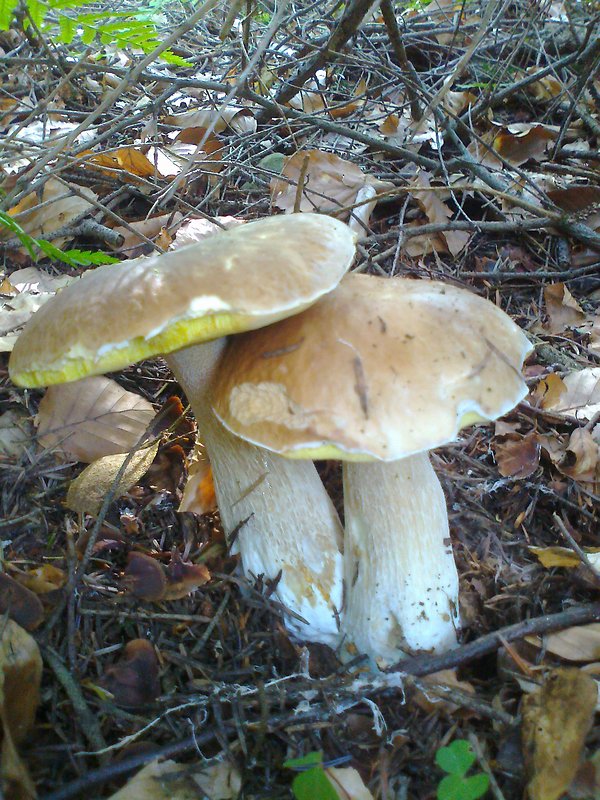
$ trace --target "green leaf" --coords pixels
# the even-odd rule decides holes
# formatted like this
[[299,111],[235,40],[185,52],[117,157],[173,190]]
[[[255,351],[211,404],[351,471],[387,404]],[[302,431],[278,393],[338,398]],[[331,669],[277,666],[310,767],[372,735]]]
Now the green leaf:
[[14,17],[14,13],[19,3],[19,0],[0,0],[0,30],[8,30]]
[[447,747],[443,747],[438,750],[435,757],[436,764],[444,771],[453,775],[464,776],[469,769],[474,764],[476,758],[469,743],[465,740],[455,740]]
[[309,769],[304,772],[299,773],[294,779],[292,783],[292,790],[295,796],[296,800],[339,800],[339,796],[328,779],[322,767],[318,766]]
[[60,15],[59,20],[60,32],[59,39],[60,43],[69,44],[72,42],[76,32],[76,28],[74,20],[64,15]]
[[481,773],[468,778],[454,774],[449,775],[442,779],[437,790],[437,796],[438,800],[477,800],[485,794],[489,786],[489,779],[487,775]]

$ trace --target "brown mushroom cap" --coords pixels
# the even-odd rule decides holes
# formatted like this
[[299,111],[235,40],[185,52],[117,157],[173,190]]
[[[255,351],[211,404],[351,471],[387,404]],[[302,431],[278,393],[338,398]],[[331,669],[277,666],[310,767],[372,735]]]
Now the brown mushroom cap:
[[380,278],[352,273],[344,278],[337,289],[301,314],[258,331],[242,335],[230,343],[213,387],[213,406],[218,417],[235,434],[251,442],[289,457],[394,460],[453,441],[462,427],[477,421],[494,419],[511,410],[528,392],[520,368],[531,347],[524,333],[495,305],[467,291],[435,281]]
[[226,231],[176,251],[104,266],[89,272],[55,296],[36,313],[18,339],[10,361],[11,379],[19,386],[39,386],[75,380],[90,375],[119,369],[146,357],[171,352],[198,342],[265,325],[302,310],[335,287],[353,259],[355,236],[346,225],[330,217],[313,214],[298,214],[266,218]]

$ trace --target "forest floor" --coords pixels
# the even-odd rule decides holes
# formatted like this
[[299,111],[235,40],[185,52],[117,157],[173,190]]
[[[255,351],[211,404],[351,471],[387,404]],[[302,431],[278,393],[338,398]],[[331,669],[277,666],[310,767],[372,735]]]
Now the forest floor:
[[[160,755],[179,763],[174,781],[146,797],[289,798],[296,769],[283,763],[318,751],[332,781],[337,768],[355,768],[361,780],[333,797],[424,800],[435,797],[445,773],[436,763],[436,753],[457,739],[469,742],[476,759],[469,775],[487,773],[495,800],[518,798],[584,798],[600,796],[600,738],[588,689],[600,667],[600,354],[600,25],[597,7],[585,2],[388,3],[364,17],[367,4],[354,3],[243,5],[229,30],[219,5],[196,19],[197,6],[153,7],[161,40],[185,63],[173,64],[119,44],[59,42],[60,9],[38,26],[29,13],[0,35],[0,165],[4,270],[0,303],[0,467],[2,564],[0,610],[30,632],[44,661],[36,720],[13,756],[7,755],[7,710],[2,711],[5,797],[40,798],[109,797],[137,769]],[[343,666],[329,647],[290,640],[272,583],[244,579],[225,545],[217,511],[210,511],[210,479],[205,467],[187,511],[178,511],[189,469],[195,426],[180,389],[161,358],[145,361],[110,376],[117,386],[144,399],[160,444],[154,461],[127,492],[93,511],[66,498],[70,486],[94,455],[60,448],[65,436],[41,437],[43,389],[19,390],[8,378],[8,356],[21,325],[57,288],[56,278],[80,274],[108,253],[119,260],[161,251],[197,235],[198,221],[233,216],[243,221],[295,209],[359,216],[363,228],[355,268],[369,274],[439,280],[467,288],[499,305],[530,337],[533,349],[524,370],[531,394],[501,421],[464,430],[458,441],[434,451],[432,460],[446,494],[461,594],[459,647],[439,657],[416,654],[390,673],[370,674],[361,658]],[[181,561],[206,568],[194,587],[153,596],[144,576],[131,577],[131,557],[151,557],[175,583]],[[341,468],[327,461],[318,468],[341,514]],[[356,195],[374,185],[379,200],[368,219]],[[476,798],[478,789],[459,776],[457,793],[439,797]],[[10,686],[14,696],[36,695],[22,675]],[[61,422],[88,432],[96,395],[87,418]],[[337,58],[324,47],[334,31]]]

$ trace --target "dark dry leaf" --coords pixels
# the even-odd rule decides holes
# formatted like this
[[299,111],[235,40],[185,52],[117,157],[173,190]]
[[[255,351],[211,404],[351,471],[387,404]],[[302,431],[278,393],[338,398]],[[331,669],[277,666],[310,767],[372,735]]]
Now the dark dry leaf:
[[163,567],[159,562],[147,555],[137,552],[132,552],[128,558],[128,563],[124,573],[124,583],[128,591],[136,597],[146,600],[157,601],[164,597],[167,581]]
[[533,474],[539,465],[540,453],[540,444],[536,432],[533,431],[524,436],[518,436],[514,434],[498,439],[495,445],[495,455],[500,474],[505,477],[524,478]]
[[0,614],[5,614],[26,630],[31,631],[40,625],[44,617],[44,610],[41,602],[36,594],[4,573],[0,573]]
[[160,693],[160,686],[158,678],[159,665],[154,646],[146,639],[136,639],[129,642],[126,646],[120,661],[108,668],[100,682],[101,686],[112,694],[116,705],[126,708],[139,708],[154,701]]
[[170,600],[180,599],[185,597],[210,580],[210,573],[206,566],[201,564],[197,565],[192,563],[184,562],[178,552],[174,551],[172,555],[170,563],[167,568],[167,585],[163,600]]

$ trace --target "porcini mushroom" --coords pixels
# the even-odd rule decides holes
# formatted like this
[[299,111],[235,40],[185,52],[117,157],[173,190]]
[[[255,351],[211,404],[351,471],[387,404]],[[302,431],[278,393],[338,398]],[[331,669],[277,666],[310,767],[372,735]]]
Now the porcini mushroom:
[[380,666],[394,662],[410,651],[442,651],[455,645],[458,622],[458,579],[451,548],[447,512],[443,492],[426,451],[456,439],[461,427],[496,418],[511,410],[527,392],[519,369],[531,345],[523,332],[495,305],[465,290],[433,281],[380,278],[352,273],[343,279],[336,290],[300,315],[237,338],[226,353],[213,389],[213,409],[227,428],[240,437],[290,458],[344,458],[345,544],[344,548],[345,604],[342,620],[348,649],[368,654]]
[[191,404],[211,460],[222,524],[228,537],[237,532],[236,545],[240,551],[245,572],[273,579],[282,574],[275,593],[281,602],[307,622],[290,619],[291,629],[301,637],[333,644],[338,637],[338,616],[342,589],[341,528],[337,515],[312,463],[294,464],[235,439],[216,422],[206,398],[206,389],[221,354],[226,335],[266,325],[302,310],[335,287],[352,262],[355,236],[345,224],[329,217],[312,214],[296,214],[252,222],[172,252],[101,267],[87,273],[53,298],[33,316],[16,343],[10,362],[10,376],[17,385],[35,387],[68,381],[121,368],[146,357],[164,354]]

